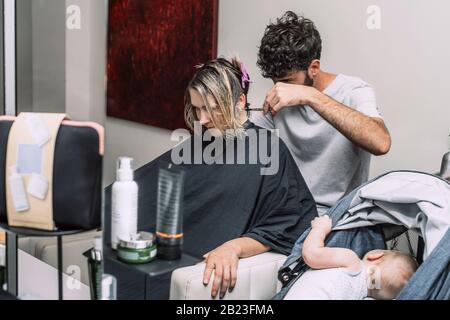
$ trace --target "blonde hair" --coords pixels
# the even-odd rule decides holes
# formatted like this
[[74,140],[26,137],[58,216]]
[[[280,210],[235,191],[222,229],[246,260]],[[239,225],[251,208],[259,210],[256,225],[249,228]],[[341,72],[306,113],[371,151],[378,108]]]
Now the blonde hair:
[[[218,58],[197,66],[197,71],[191,80],[186,90],[184,99],[185,107],[185,122],[189,129],[194,130],[194,121],[198,121],[194,108],[191,104],[190,89],[196,90],[201,96],[214,126],[224,134],[226,130],[232,129],[236,131],[242,129],[242,125],[239,121],[239,113],[242,111],[235,108],[242,94],[247,95],[249,87],[249,82],[244,83],[243,87],[241,64],[237,59],[233,58],[231,62],[223,58]],[[217,105],[215,107],[211,106],[208,98],[212,98]]]
[[385,255],[373,263],[380,268],[381,274],[381,286],[379,290],[374,290],[371,295],[376,299],[394,299],[406,284],[417,269],[418,265],[415,259],[410,255],[399,251],[391,250],[389,251],[385,251]]

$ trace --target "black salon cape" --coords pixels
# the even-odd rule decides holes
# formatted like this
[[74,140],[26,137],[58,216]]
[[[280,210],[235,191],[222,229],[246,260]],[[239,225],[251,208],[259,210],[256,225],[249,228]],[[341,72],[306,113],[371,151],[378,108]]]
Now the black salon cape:
[[[201,258],[203,254],[219,246],[229,240],[241,237],[250,237],[270,247],[273,251],[288,255],[297,239],[310,225],[310,221],[317,216],[316,206],[312,196],[288,149],[282,141],[279,140],[279,171],[273,175],[261,175],[261,164],[181,164],[185,171],[183,227],[184,238],[183,251],[191,255]],[[138,215],[138,231],[155,231],[156,219],[157,187],[159,163],[162,161],[171,162],[171,150],[135,171],[135,179],[139,186]],[[110,211],[110,187],[106,194],[106,216]],[[265,130],[250,123],[246,126],[257,130]],[[278,139],[269,132],[269,138]],[[192,137],[184,143],[192,143]],[[110,234],[108,226],[105,231]],[[249,148],[247,143],[246,153]]]

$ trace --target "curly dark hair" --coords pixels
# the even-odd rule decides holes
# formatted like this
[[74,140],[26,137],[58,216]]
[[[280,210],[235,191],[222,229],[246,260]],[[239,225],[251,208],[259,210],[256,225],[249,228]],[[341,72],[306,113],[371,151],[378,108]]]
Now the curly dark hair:
[[258,59],[257,64],[265,78],[277,78],[286,76],[289,72],[307,70],[312,60],[321,58],[322,43],[320,35],[313,22],[308,19],[298,15],[291,11],[287,11],[281,18],[277,19],[276,24],[272,23],[267,26],[259,48]]

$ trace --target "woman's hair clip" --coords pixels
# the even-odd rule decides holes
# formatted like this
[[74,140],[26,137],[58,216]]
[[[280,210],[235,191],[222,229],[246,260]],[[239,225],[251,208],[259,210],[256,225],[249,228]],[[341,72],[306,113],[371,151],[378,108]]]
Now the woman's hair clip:
[[242,88],[245,90],[247,87],[246,83],[247,84],[251,82],[250,79],[249,75],[243,63],[240,63],[240,69],[242,74],[241,81]]

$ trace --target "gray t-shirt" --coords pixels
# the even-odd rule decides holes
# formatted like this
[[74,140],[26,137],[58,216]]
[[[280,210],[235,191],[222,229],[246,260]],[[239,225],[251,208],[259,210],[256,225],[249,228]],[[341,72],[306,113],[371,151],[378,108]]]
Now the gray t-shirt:
[[[370,154],[354,144],[332,126],[309,106],[294,106],[282,109],[275,117],[257,112],[251,115],[251,119],[256,125],[270,129],[279,129],[280,136],[288,146],[317,203],[319,214],[323,214],[327,209],[335,204],[339,199],[360,185],[368,179],[370,160]],[[377,105],[373,88],[361,79],[340,74],[336,78],[322,93],[347,106],[355,109],[370,117],[382,118]]]

